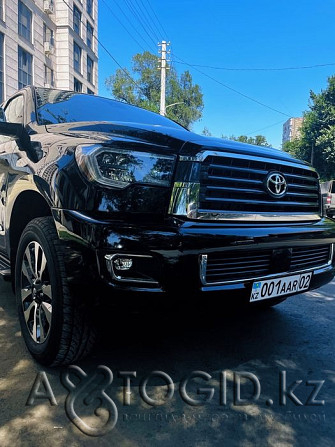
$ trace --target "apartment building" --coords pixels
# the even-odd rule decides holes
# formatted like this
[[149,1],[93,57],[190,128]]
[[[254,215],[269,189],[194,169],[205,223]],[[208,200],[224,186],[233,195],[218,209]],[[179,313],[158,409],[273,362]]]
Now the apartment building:
[[97,94],[98,76],[97,18],[98,8],[98,0],[0,0],[0,103],[25,85],[31,84],[93,94]]
[[283,126],[283,131],[282,144],[286,143],[284,142],[292,141],[300,136],[300,130],[303,122],[303,118],[302,117],[299,117],[295,118],[291,118],[284,123]]

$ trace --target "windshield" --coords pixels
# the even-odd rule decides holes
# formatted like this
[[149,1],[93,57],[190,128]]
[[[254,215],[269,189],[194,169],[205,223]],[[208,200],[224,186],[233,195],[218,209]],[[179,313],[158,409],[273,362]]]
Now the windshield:
[[183,129],[183,127],[172,121],[162,116],[152,112],[114,100],[86,94],[50,89],[36,88],[37,110],[37,118],[38,124],[44,125],[65,123],[93,121],[122,122],[128,122],[155,125]]

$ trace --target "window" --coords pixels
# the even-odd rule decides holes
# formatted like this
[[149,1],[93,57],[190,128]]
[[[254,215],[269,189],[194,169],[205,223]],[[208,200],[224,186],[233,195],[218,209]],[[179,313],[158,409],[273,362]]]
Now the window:
[[0,105],[4,100],[4,36],[1,32],[0,35]]
[[20,1],[19,0],[18,13],[18,31],[19,35],[23,37],[27,40],[31,42],[32,40],[32,12]]
[[81,13],[77,7],[75,6],[74,5],[73,12],[73,28],[76,33],[80,36],[81,34]]
[[75,78],[74,79],[74,91],[77,92],[82,92],[82,83],[78,80]]
[[53,30],[49,28],[46,24],[44,24],[43,29],[43,34],[44,42],[48,42],[52,45],[54,46],[54,34]]
[[24,50],[20,47],[18,47],[18,88],[20,89],[27,85],[32,84],[32,59],[33,59],[32,55]]
[[94,91],[88,88],[87,89],[87,93],[91,95],[94,95]]
[[78,44],[74,42],[74,70],[79,73],[81,73],[81,57],[82,51]]
[[87,42],[88,47],[92,49],[93,47],[93,29],[92,25],[88,22],[87,23]]
[[94,84],[94,76],[93,72],[94,64],[93,60],[88,56],[87,57],[87,80],[92,84]]
[[6,121],[12,123],[23,123],[23,107],[24,103],[22,95],[19,95],[9,102],[6,107],[5,110]]
[[52,69],[45,65],[45,70],[44,81],[45,85],[55,86],[54,85],[54,71]]
[[93,0],[87,0],[87,11],[90,16],[93,17]]

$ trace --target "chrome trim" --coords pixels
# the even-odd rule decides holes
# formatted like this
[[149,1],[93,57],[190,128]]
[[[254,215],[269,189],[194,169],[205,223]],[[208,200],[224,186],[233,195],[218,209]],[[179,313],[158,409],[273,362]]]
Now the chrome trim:
[[177,216],[184,216],[189,219],[208,220],[248,221],[265,222],[276,220],[276,222],[294,222],[317,221],[321,219],[320,215],[316,214],[304,213],[288,214],[290,213],[273,213],[269,212],[257,213],[250,213],[246,212],[238,213],[236,211],[230,212],[216,212],[199,209],[199,205],[200,183],[196,182],[175,182],[173,188],[168,213]]
[[207,263],[208,259],[208,255],[201,255],[200,260],[200,276],[202,284],[206,284]]
[[204,150],[195,155],[191,157],[187,156],[181,156],[178,158],[182,161],[190,161],[203,162],[208,156],[225,157],[230,158],[234,158],[246,160],[258,161],[270,163],[281,163],[287,166],[299,168],[309,170],[315,172],[317,171],[311,166],[300,162],[295,163],[284,159],[269,158],[260,156],[256,156],[247,154],[243,154],[232,152],[224,152],[212,150]]
[[158,281],[132,278],[126,279],[119,276],[115,273],[113,266],[113,260],[117,257],[130,257],[149,258],[153,259],[153,256],[147,255],[143,255],[124,253],[116,253],[112,255],[105,255],[104,257],[106,261],[107,267],[108,270],[114,280],[119,282],[148,284],[157,285],[159,285]]
[[330,250],[330,256],[329,263],[327,264],[331,264],[333,262],[334,258],[334,245],[332,242]]
[[[267,222],[308,222],[319,221],[322,217],[316,213],[305,212],[291,214],[288,212],[279,213],[267,212],[246,212],[238,213],[235,211],[225,211],[221,212],[213,210],[199,209],[200,195],[200,178],[198,182],[174,182],[169,208],[169,214],[186,217],[187,219],[217,221],[225,221]],[[203,162],[209,156],[216,156],[222,158],[232,158],[257,161],[276,164],[277,163],[287,166],[298,168],[306,171],[317,172],[314,168],[306,164],[292,162],[280,159],[252,156],[245,154],[233,153],[210,150],[204,150],[193,156],[179,156],[179,161],[184,162]],[[316,182],[319,179],[315,178]]]
[[295,214],[281,213],[272,213],[268,212],[260,213],[249,213],[245,212],[238,214],[235,212],[222,212],[222,213],[197,210],[196,219],[208,220],[212,220],[247,221],[267,222],[275,220],[275,223],[284,222],[292,222],[319,221],[321,218],[321,216],[317,214],[299,213]]
[[308,272],[314,272],[320,269],[323,269],[331,266],[333,261],[334,253],[334,244],[330,244],[330,254],[328,263],[322,265],[301,270],[293,271],[282,272],[277,274],[272,274],[241,279],[229,281],[213,282],[208,283],[206,280],[208,258],[208,254],[200,255],[200,260],[199,264],[200,268],[200,276],[201,282],[203,286],[215,286],[233,284],[243,283],[247,281],[264,280],[268,279],[277,278],[294,274],[300,274]]
[[168,213],[176,215],[181,215],[185,216],[190,219],[198,219],[199,196],[200,194],[200,183],[182,182],[175,182],[172,193]]

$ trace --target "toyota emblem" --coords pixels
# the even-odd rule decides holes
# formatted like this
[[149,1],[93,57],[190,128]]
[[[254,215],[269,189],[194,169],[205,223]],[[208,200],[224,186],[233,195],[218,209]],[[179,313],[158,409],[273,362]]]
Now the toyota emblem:
[[268,193],[273,197],[278,198],[282,197],[286,194],[287,190],[287,182],[285,178],[281,173],[277,172],[270,172],[267,176],[265,182],[265,186]]

